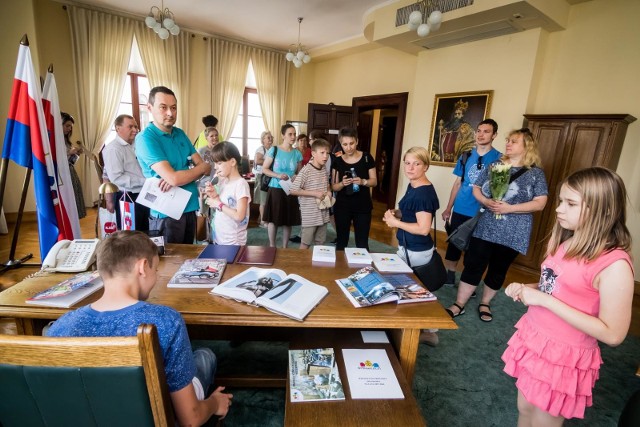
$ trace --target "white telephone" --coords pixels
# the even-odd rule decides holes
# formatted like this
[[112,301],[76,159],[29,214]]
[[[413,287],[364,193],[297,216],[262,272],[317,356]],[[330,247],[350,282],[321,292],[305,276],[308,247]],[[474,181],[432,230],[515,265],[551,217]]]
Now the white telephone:
[[62,240],[56,243],[50,250],[42,264],[42,271],[69,272],[78,272],[87,271],[92,263],[95,261],[95,255],[99,239],[77,239],[72,241],[68,240]]

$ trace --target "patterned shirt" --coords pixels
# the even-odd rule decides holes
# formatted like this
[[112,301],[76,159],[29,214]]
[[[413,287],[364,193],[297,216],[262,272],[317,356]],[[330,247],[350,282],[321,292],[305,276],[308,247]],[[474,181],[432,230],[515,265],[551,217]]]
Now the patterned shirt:
[[[501,153],[494,148],[482,156],[480,167],[478,165],[479,156],[475,147],[466,162],[464,169],[465,176],[463,181],[457,194],[454,202],[453,211],[459,214],[471,217],[475,215],[480,208],[479,203],[472,193],[474,183],[482,171],[488,167],[488,165],[500,159]],[[452,173],[461,178],[463,173],[462,161],[463,156],[460,157]]]
[[[527,253],[529,245],[533,221],[533,213],[517,213],[503,214],[501,219],[496,219],[495,214],[485,209],[472,236],[486,241],[502,245],[513,249],[524,255]],[[518,204],[528,202],[537,197],[548,195],[547,184],[543,170],[534,166],[511,183],[503,200],[510,204]],[[491,198],[489,175],[489,167],[481,172],[474,185],[481,188],[482,194],[486,197]],[[510,170],[511,176],[522,168],[513,166]]]
[[249,184],[241,177],[231,181],[226,178],[221,178],[216,189],[218,191],[221,202],[233,209],[237,209],[238,201],[243,198],[248,198],[245,217],[240,221],[235,220],[223,212],[216,212],[213,222],[213,233],[215,237],[215,243],[221,245],[246,245],[247,239],[247,229],[250,213],[250,204],[251,200]]
[[[328,191],[328,183],[325,167],[318,169],[311,163],[307,163],[302,169],[291,186],[291,190],[324,191]],[[319,209],[315,197],[307,196],[299,196],[298,198],[301,214],[301,223],[302,227],[320,226],[329,222],[329,209]]]
[[[287,174],[291,178],[296,172],[298,164],[302,161],[302,155],[299,150],[293,148],[289,151],[283,151],[279,145],[275,158],[272,163],[270,169],[277,174]],[[268,187],[276,188],[280,188],[279,179],[271,179]],[[271,147],[268,151],[265,157],[273,158],[275,147]]]
[[143,323],[154,324],[157,328],[169,391],[173,392],[178,391],[191,383],[196,371],[189,339],[184,321],[179,313],[173,309],[165,306],[155,305],[140,301],[130,306],[117,310],[100,312],[93,309],[88,305],[65,314],[56,321],[47,332],[47,336],[54,337],[103,337],[136,336],[138,326]]

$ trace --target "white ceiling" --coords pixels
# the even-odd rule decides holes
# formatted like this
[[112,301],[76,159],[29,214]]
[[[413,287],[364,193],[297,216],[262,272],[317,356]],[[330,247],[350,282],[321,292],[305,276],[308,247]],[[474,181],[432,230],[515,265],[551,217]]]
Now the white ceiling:
[[[380,6],[395,2],[397,0],[164,0],[164,6],[174,13],[176,22],[180,27],[205,33],[222,35],[280,49],[287,49],[290,44],[298,42],[298,17],[303,17],[300,38],[301,43],[310,49],[328,45],[358,36],[363,34],[363,20],[368,11]],[[162,0],[75,0],[75,2],[118,11],[123,11],[143,17],[147,15],[152,6],[161,6]]]

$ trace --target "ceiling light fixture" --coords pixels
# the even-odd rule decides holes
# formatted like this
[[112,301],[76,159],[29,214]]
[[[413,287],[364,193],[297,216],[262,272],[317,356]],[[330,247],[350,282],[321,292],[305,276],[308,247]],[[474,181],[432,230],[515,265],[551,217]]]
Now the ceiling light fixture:
[[287,53],[286,56],[287,61],[293,62],[293,63],[296,68],[300,68],[303,63],[308,63],[311,61],[311,57],[308,52],[306,47],[300,43],[300,33],[301,23],[304,18],[300,17],[298,19],[299,27],[298,36],[298,40],[297,44],[291,44]]
[[174,14],[168,8],[164,8],[163,1],[160,8],[156,6],[152,6],[148,15],[145,19],[145,24],[155,32],[162,40],[168,39],[170,34],[176,36],[180,33],[180,27],[175,22]]
[[414,6],[418,8],[409,14],[409,20],[408,25],[411,30],[417,30],[418,37],[426,37],[430,32],[439,30],[442,20],[442,13],[433,0],[422,0],[417,2]]

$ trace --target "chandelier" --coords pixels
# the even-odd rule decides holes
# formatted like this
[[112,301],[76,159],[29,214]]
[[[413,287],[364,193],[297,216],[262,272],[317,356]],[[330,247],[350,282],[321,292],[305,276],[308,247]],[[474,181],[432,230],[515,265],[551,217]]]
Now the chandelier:
[[413,11],[409,16],[409,20],[408,25],[411,30],[416,30],[419,37],[426,37],[430,32],[439,30],[442,20],[442,13],[437,6],[430,0],[423,0],[416,2],[415,6],[419,9]]
[[145,24],[155,32],[162,40],[168,39],[170,34],[176,36],[180,33],[180,28],[175,22],[174,14],[168,8],[164,8],[163,1],[160,8],[156,6],[152,6],[148,15],[145,19]]
[[299,26],[298,36],[298,40],[297,44],[291,44],[287,53],[286,56],[287,61],[293,62],[293,63],[296,68],[300,68],[303,63],[308,63],[311,61],[311,57],[308,52],[306,47],[300,43],[300,29],[303,18],[299,16],[298,20]]

